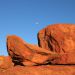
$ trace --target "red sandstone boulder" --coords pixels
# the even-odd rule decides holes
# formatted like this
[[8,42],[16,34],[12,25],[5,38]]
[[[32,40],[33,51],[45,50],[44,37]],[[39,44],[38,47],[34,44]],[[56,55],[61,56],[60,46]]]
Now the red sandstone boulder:
[[38,36],[38,43],[40,47],[48,50],[54,52],[59,53],[61,56],[61,58],[56,60],[53,62],[51,63],[64,64],[75,64],[75,35],[74,37],[75,33],[75,24],[53,24],[55,25],[50,25],[43,29],[39,31]]
[[49,61],[53,61],[53,60],[58,58],[60,56],[58,54],[45,49],[39,47],[34,45],[29,44],[23,41],[20,37],[13,35],[12,36],[8,36],[7,39],[7,48],[8,52],[11,57],[13,62],[17,65],[33,65],[46,64],[51,62]]

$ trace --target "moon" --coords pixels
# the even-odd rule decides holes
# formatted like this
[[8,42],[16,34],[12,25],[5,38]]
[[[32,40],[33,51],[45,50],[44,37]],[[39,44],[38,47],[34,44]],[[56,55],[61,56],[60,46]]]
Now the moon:
[[35,22],[36,25],[39,25],[39,22]]

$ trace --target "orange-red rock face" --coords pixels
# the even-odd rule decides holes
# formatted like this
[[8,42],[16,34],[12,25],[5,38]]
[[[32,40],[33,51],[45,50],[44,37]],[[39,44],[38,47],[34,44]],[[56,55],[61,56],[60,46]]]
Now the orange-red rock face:
[[[68,75],[66,74],[71,75],[75,75],[75,64],[74,66],[75,62],[75,35],[74,37],[75,31],[75,25],[71,24],[53,24],[55,25],[50,25],[43,29],[38,33],[38,39],[39,47],[31,44],[29,44],[25,42],[19,37],[15,35],[8,36],[7,39],[7,48],[9,56],[0,56],[0,75]],[[58,64],[63,64],[61,65],[57,65]],[[53,65],[54,63],[55,65]],[[70,64],[72,65],[69,65]]]
[[17,66],[10,68],[7,70],[3,72],[0,72],[0,75],[75,75],[75,66],[74,65],[72,66],[66,65],[68,66],[64,65],[66,66],[60,65],[46,65],[44,66],[32,66],[26,67],[28,66],[24,67],[26,66]]
[[19,37],[14,35],[10,36],[8,36],[7,39],[7,46],[8,52],[12,59],[12,60],[15,64],[24,65],[36,65],[49,63],[49,62],[54,60],[52,59],[55,59],[59,57],[59,55],[58,54],[45,49],[41,48],[37,46],[32,45],[25,42]]
[[75,25],[69,24],[57,24],[53,25],[50,25],[40,31],[39,30],[38,37],[39,40],[37,41],[39,42],[39,46],[46,49],[60,53],[64,52],[62,53],[69,52],[75,52],[75,35],[74,37],[75,33]]
[[11,58],[8,56],[0,56],[0,70],[4,69],[3,70],[9,69],[8,68],[13,66],[13,64]]
[[64,64],[62,63],[67,64],[75,64],[75,56],[74,58],[75,54],[75,35],[74,37],[75,33],[75,25],[73,24],[53,24],[55,25],[50,25],[40,31],[39,30],[38,37],[38,43],[40,47],[47,49],[53,52],[59,53],[61,55],[61,59],[57,61],[58,65],[60,62],[60,64]]

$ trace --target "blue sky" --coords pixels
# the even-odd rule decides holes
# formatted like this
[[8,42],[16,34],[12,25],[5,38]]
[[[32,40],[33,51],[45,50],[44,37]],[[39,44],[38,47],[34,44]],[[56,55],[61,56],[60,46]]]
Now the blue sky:
[[37,44],[37,34],[39,30],[45,27],[50,24],[61,23],[70,23],[75,24],[75,0],[0,0],[0,55],[7,55],[6,42],[6,36],[12,34],[13,34],[17,35],[21,37],[27,42],[33,44],[31,43],[36,44]]

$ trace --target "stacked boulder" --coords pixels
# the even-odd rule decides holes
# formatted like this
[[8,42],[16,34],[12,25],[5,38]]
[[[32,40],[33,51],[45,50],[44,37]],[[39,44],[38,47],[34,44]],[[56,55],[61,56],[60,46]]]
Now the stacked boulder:
[[[38,45],[40,46],[34,46],[36,45],[29,44],[24,41],[19,37],[15,35],[11,35],[7,36],[7,50],[9,55],[9,59],[10,58],[12,62],[10,62],[13,67],[10,70],[10,68],[6,71],[1,73],[1,75],[13,75],[13,74],[16,75],[42,75],[40,74],[47,75],[60,75],[58,74],[64,75],[68,74],[69,75],[75,75],[75,65],[74,67],[75,61],[75,35],[74,37],[75,33],[75,25],[73,24],[53,24],[55,25],[50,25],[39,31],[37,37],[38,35]],[[70,65],[74,65],[72,66],[64,66],[64,64],[67,65],[65,64]],[[1,58],[1,60],[4,60],[4,58]],[[15,73],[11,73],[12,70]],[[60,66],[57,65],[58,63]],[[24,71],[21,73],[19,72]],[[33,71],[35,71],[35,72],[31,72]],[[7,72],[7,74],[4,73]],[[53,65],[54,63],[55,65]],[[60,72],[59,70],[60,68]],[[32,68],[32,71],[31,70]],[[19,70],[21,71],[18,71]],[[28,72],[25,72],[26,71]],[[10,71],[10,74],[9,73]]]

